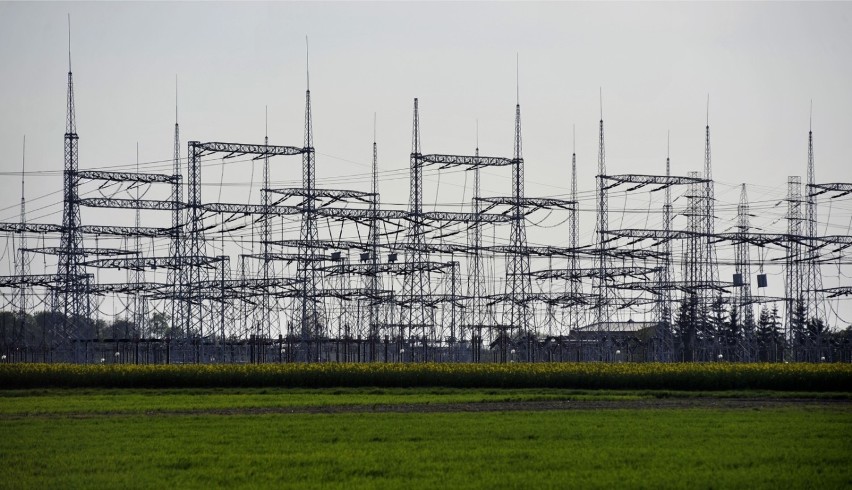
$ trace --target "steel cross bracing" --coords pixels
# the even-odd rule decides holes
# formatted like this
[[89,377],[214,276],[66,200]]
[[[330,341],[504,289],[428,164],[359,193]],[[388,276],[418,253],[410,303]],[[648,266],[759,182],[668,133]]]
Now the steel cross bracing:
[[[64,288],[66,283],[66,276],[55,274],[36,274],[20,275],[0,276],[0,287],[17,287],[21,286],[34,287],[48,287],[56,290]],[[85,284],[94,278],[90,273],[76,278],[76,282]]]
[[[512,175],[512,193],[511,200],[504,202],[512,206],[510,212],[512,217],[509,242],[513,250],[508,253],[506,269],[506,293],[508,297],[507,312],[504,308],[503,323],[513,327],[519,331],[521,336],[530,338],[533,318],[527,299],[531,291],[531,279],[528,275],[530,268],[529,255],[519,252],[527,246],[526,223],[522,210],[524,199],[524,164],[522,148],[521,123],[521,112],[519,102],[515,107],[515,124]],[[507,362],[506,343],[502,342],[500,352],[501,362]],[[527,361],[532,360],[532,349],[527,349]]]
[[[94,339],[80,314],[112,296],[133,305],[120,314],[146,329],[146,307],[170,313],[174,362],[212,362],[213,358],[256,362],[338,360],[441,360],[480,361],[483,349],[496,361],[541,359],[540,332],[569,347],[572,342],[596,346],[582,354],[583,359],[615,360],[617,344],[607,327],[635,314],[648,314],[652,325],[642,336],[646,360],[708,360],[713,340],[707,337],[706,311],[721,293],[726,311],[735,310],[742,326],[753,324],[753,305],[784,301],[787,340],[799,338],[803,321],[826,320],[820,309],[824,300],[851,294],[848,287],[822,288],[820,263],[845,264],[852,236],[817,234],[816,196],[844,197],[852,191],[852,184],[816,184],[813,174],[813,143],[809,134],[807,189],[789,192],[786,233],[752,231],[744,188],[734,232],[715,232],[715,200],[710,164],[709,123],[706,128],[704,171],[672,177],[668,157],[665,175],[606,174],[603,121],[600,122],[595,237],[589,244],[579,241],[576,155],[572,155],[570,199],[525,197],[519,103],[516,107],[513,158],[457,155],[421,153],[418,101],[414,109],[408,209],[381,209],[378,191],[377,148],[374,137],[372,182],[369,190],[317,189],[309,89],[306,93],[304,142],[300,147],[230,143],[189,141],[186,162],[181,157],[177,119],[173,168],[170,174],[77,170],[77,139],[73,113],[73,88],[69,69],[63,224],[30,223],[25,221],[0,223],[0,231],[15,239],[15,275],[0,277],[0,287],[16,289],[11,302],[24,312],[28,301],[51,298],[57,313],[49,347],[83,345],[77,339]],[[214,154],[263,160],[264,174],[259,204],[205,202],[201,197],[201,158]],[[610,229],[608,192],[618,186],[625,191],[666,191],[660,227]],[[423,209],[423,169],[460,168],[474,172],[473,199],[459,209]],[[79,207],[172,211],[171,227],[101,225],[82,225]],[[86,180],[132,183],[131,189],[159,182],[173,187],[167,200],[101,197],[79,198],[78,187]],[[526,228],[530,214],[544,210],[568,211],[569,236],[549,244],[527,245]],[[784,264],[786,293],[781,297],[751,294],[749,247],[762,249],[760,264]],[[274,188],[269,173],[270,157],[302,156],[302,188]],[[480,169],[511,170],[512,190],[508,197],[481,197]],[[251,243],[233,256],[240,262],[233,278],[229,255],[209,256],[207,250],[225,248],[224,236],[232,234]],[[57,274],[30,274],[25,267],[35,254],[59,256]],[[745,328],[734,360],[756,360],[754,342]],[[743,285],[718,280],[719,263],[743,277]],[[129,271],[125,283],[97,279],[107,269]],[[684,186],[685,209],[675,215],[670,192]],[[790,359],[813,360],[814,350],[796,351],[796,343],[789,343]],[[275,232],[300,218],[299,238]],[[339,237],[320,238],[320,225],[340,228]],[[489,245],[484,244],[485,224],[502,235]],[[251,355],[226,352],[224,345],[253,349]],[[166,256],[154,256],[154,249],[169,243]],[[151,238],[151,256],[145,251],[140,239]],[[731,256],[719,261],[716,252],[731,249]],[[672,268],[679,259],[683,268],[677,275]],[[556,320],[557,307],[570,312]],[[333,354],[339,344],[343,357]]]
[[156,183],[179,183],[181,179],[181,175],[175,175],[148,173],[113,172],[89,170],[84,170],[76,172],[79,180],[99,180],[119,182]]
[[596,258],[598,273],[592,285],[598,295],[595,307],[595,323],[598,327],[599,338],[597,339],[598,359],[605,360],[611,360],[613,352],[611,344],[603,340],[606,337],[602,329],[610,322],[611,314],[611,296],[607,271],[611,266],[610,257],[607,250],[608,214],[608,189],[606,175],[607,175],[605,153],[604,124],[602,113],[599,125],[596,200],[596,213],[597,217],[595,229],[595,238],[598,254]]
[[[493,311],[487,311],[482,298],[487,294],[487,286],[485,280],[482,245],[482,207],[480,199],[481,195],[481,169],[477,165],[474,169],[474,177],[472,203],[474,219],[468,230],[468,244],[470,248],[470,256],[468,262],[468,275],[466,290],[469,300],[466,308],[463,313],[464,317],[461,328],[468,330],[461,333],[461,341],[469,340],[470,362],[481,362],[481,355],[483,328],[489,321],[493,322]],[[479,149],[478,141],[474,156],[479,159]]]
[[816,196],[827,193],[837,193],[837,195],[831,195],[832,199],[843,197],[852,193],[852,183],[827,183],[819,184],[809,183],[808,187],[810,190],[808,194],[810,196]]
[[[754,341],[755,327],[751,283],[751,261],[749,244],[744,239],[735,243],[735,276],[735,287],[737,291],[734,295],[734,301],[731,307],[733,316],[738,322],[737,326],[742,330],[744,343],[747,347],[743,351],[743,360],[751,361],[755,350],[751,348]],[[740,200],[737,210],[737,228],[740,233],[745,234],[749,232],[750,226],[750,219],[749,203],[747,195],[746,185],[742,183]]]
[[664,175],[621,174],[623,175],[603,175],[602,179],[613,182],[605,186],[606,189],[611,189],[623,184],[634,184],[634,186],[627,189],[627,192],[639,189],[647,185],[655,185],[660,187],[651,190],[651,192],[668,189],[673,186],[700,183],[707,183],[707,179],[695,177],[685,177]]
[[[595,268],[578,268],[571,269],[559,269],[539,270],[531,271],[528,274],[539,280],[553,279],[576,280],[587,278],[593,278],[599,276],[599,269]],[[608,277],[641,277],[646,278],[650,275],[657,273],[661,269],[654,267],[639,267],[635,266],[617,267],[609,267],[606,272]]]
[[[417,266],[429,261],[429,253],[426,247],[424,235],[425,219],[423,215],[422,161],[418,99],[414,98],[412,133],[412,143],[410,159],[409,226],[406,241],[405,265],[409,273],[404,276],[402,298],[402,320],[399,332],[399,338],[414,336],[424,338],[431,337],[434,329],[434,312],[428,305],[427,300],[431,293],[431,284],[428,272]],[[419,354],[424,361],[428,351],[425,343]]]
[[[815,246],[818,234],[817,227],[817,199],[812,192],[807,192],[805,206],[805,228],[804,232],[808,239],[807,247],[803,252],[804,256],[803,271],[804,313],[808,322],[820,322],[824,324],[826,321],[823,295],[820,291],[823,287],[818,252]],[[811,190],[816,185],[813,138],[813,132],[809,130],[808,136],[807,185]]]
[[311,244],[317,240],[316,185],[315,153],[313,146],[312,119],[310,89],[308,85],[306,92],[304,135],[304,143],[302,152],[302,185],[305,192],[303,196],[305,200],[301,215],[301,235],[302,245],[298,252],[306,259],[297,264],[297,276],[302,283],[302,292],[300,303],[299,333],[300,337],[298,359],[305,362],[319,361],[320,354],[319,349],[311,350],[310,338],[324,336],[323,327],[325,322],[318,304],[317,292],[316,251]]
[[377,349],[379,344],[381,306],[379,301],[376,301],[382,286],[379,268],[379,246],[380,236],[378,210],[379,206],[378,167],[378,152],[376,140],[375,114],[374,116],[374,131],[372,149],[371,184],[370,201],[370,213],[368,237],[367,241],[369,246],[368,255],[365,262],[370,266],[364,273],[365,287],[370,297],[366,305],[360,305],[367,309],[366,322],[366,331],[369,344],[368,361],[379,361]]
[[[76,123],[73,82],[70,51],[69,47],[69,68],[67,78],[67,97],[66,126],[64,138],[64,182],[63,217],[60,242],[62,252],[59,256],[57,274],[64,277],[64,288],[55,292],[53,310],[60,315],[60,324],[53,326],[55,332],[58,328],[60,338],[75,339],[90,317],[91,307],[88,296],[79,281],[85,274],[84,268],[80,263],[80,251],[83,247],[83,237],[79,230],[81,219],[77,193],[79,180],[78,173],[78,154],[79,137],[76,130]],[[87,285],[88,281],[84,280],[82,285]]]
[[[655,308],[657,323],[654,340],[653,358],[657,361],[671,361],[674,348],[674,339],[672,310],[671,306],[673,297],[671,288],[667,287],[673,281],[672,260],[672,244],[670,240],[666,240],[661,243],[662,247],[662,257],[659,262],[658,282],[661,288],[659,300]],[[663,220],[663,230],[671,233],[672,225],[672,208],[671,185],[666,185],[664,189]],[[667,178],[671,178],[671,164],[668,141],[667,142],[666,173]]]
[[141,209],[150,210],[165,210],[167,211],[184,208],[185,204],[174,201],[147,200],[141,199],[107,198],[84,198],[77,200],[77,205],[86,207],[107,208]]
[[[804,333],[804,326],[807,321],[807,313],[804,294],[804,284],[802,260],[803,256],[801,242],[795,241],[790,243],[785,261],[785,338],[789,345],[799,340]],[[787,205],[787,215],[788,235],[798,236],[802,235],[803,229],[801,176],[789,176],[788,180]]]
[[420,160],[422,165],[437,165],[441,168],[448,168],[458,166],[463,166],[472,169],[476,169],[486,167],[491,167],[510,166],[514,164],[513,159],[502,157],[492,157],[476,155],[472,156],[450,155],[428,154],[426,155],[421,155]]
[[[271,221],[273,217],[270,212],[270,197],[271,171],[269,159],[269,155],[264,155],[263,162],[263,188],[261,192],[263,211],[261,218],[261,236],[262,240],[261,267],[261,278],[264,283],[277,276],[276,263],[271,257],[269,242],[271,238]],[[260,298],[260,306],[255,318],[254,335],[256,339],[271,338],[273,329],[280,329],[280,319],[277,299],[266,288]],[[264,145],[269,144],[268,133],[264,137]],[[256,356],[255,360],[261,362],[262,356]]]

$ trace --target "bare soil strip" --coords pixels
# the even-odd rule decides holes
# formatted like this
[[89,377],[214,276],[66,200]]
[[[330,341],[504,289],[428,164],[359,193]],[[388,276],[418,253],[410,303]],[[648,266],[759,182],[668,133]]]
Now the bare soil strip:
[[776,399],[768,398],[675,398],[628,400],[527,401],[452,403],[380,404],[360,405],[338,405],[291,407],[228,408],[189,410],[159,410],[140,412],[108,412],[25,413],[0,415],[0,420],[17,420],[31,418],[89,418],[143,416],[156,417],[210,415],[230,416],[237,415],[295,414],[389,413],[422,413],[544,411],[602,410],[623,409],[680,409],[689,408],[712,409],[767,409],[812,407],[821,410],[828,409],[852,412],[852,400],[793,398]]

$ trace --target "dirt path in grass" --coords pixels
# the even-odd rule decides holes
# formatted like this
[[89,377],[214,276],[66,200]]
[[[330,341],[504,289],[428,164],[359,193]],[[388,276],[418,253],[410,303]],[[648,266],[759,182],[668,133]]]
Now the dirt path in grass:
[[547,411],[602,410],[625,409],[678,409],[691,408],[714,409],[750,409],[805,408],[839,410],[852,412],[852,400],[813,399],[803,398],[701,398],[676,398],[631,400],[523,401],[451,403],[384,404],[286,407],[231,408],[189,410],[157,410],[141,412],[81,412],[22,414],[9,414],[0,416],[0,420],[31,418],[89,418],[135,416],[141,415],[157,417],[200,415],[222,415],[310,414],[375,413],[434,413],[469,412]]

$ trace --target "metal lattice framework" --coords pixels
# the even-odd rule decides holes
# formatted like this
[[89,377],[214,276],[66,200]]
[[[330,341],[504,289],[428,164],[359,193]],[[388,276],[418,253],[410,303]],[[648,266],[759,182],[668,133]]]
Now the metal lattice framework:
[[[350,362],[599,360],[708,361],[718,356],[743,361],[792,359],[810,361],[844,354],[831,345],[825,301],[852,296],[849,287],[823,288],[822,264],[846,264],[852,236],[818,234],[818,199],[842,199],[852,193],[852,184],[815,182],[812,132],[808,137],[807,188],[797,176],[788,180],[786,230],[775,232],[754,228],[745,183],[741,188],[734,228],[718,231],[708,123],[705,128],[704,169],[674,177],[668,154],[664,174],[607,174],[603,117],[599,121],[594,233],[587,243],[582,240],[576,153],[572,153],[568,196],[526,197],[520,103],[515,105],[512,157],[481,156],[478,141],[474,155],[422,152],[420,102],[414,98],[407,206],[383,205],[379,191],[378,150],[374,131],[369,190],[318,188],[309,84],[306,91],[303,141],[298,147],[264,144],[188,141],[183,159],[176,111],[172,173],[150,173],[136,172],[79,170],[72,74],[68,67],[62,224],[27,222],[23,186],[19,221],[0,223],[0,233],[13,239],[14,272],[0,277],[0,292],[8,291],[17,324],[1,346],[13,360],[95,361],[95,348],[144,362]],[[202,194],[203,161],[213,158],[263,163],[263,181],[256,202],[213,202]],[[424,184],[430,175],[444,171],[472,174],[472,194],[462,207],[424,208]],[[611,195],[659,195],[663,190],[659,221],[613,226]],[[761,331],[766,304],[784,304],[780,347],[770,355]],[[301,187],[280,188],[273,185],[274,162],[295,156],[301,157]],[[133,211],[133,225],[82,224],[82,208]],[[482,195],[482,171],[509,173],[511,187],[505,195]],[[784,294],[766,294],[764,266],[783,269]],[[142,226],[142,212],[169,213],[170,227]],[[568,231],[549,232],[537,217],[554,215]],[[719,279],[723,266],[734,273],[731,281]],[[147,189],[162,189],[162,198],[146,197]],[[759,266],[757,291],[753,288],[752,267]],[[98,185],[95,195],[80,190]],[[127,194],[105,193],[114,186]]]

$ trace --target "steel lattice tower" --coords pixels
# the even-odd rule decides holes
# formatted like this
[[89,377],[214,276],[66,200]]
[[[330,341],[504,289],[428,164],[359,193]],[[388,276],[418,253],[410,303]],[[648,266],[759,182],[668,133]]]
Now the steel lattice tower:
[[564,336],[568,334],[574,329],[580,326],[580,307],[579,303],[582,290],[582,282],[579,276],[573,276],[580,267],[578,254],[577,250],[579,246],[579,212],[577,202],[577,164],[575,146],[576,138],[574,135],[574,151],[572,151],[571,174],[571,195],[570,200],[576,204],[569,210],[569,244],[571,251],[568,260],[568,265],[569,273],[573,275],[569,279],[569,289],[572,303],[569,307],[569,323],[567,331],[563,332]]
[[597,243],[597,264],[596,285],[598,296],[598,303],[596,307],[596,318],[597,328],[599,332],[607,330],[606,324],[610,321],[610,294],[607,277],[609,268],[608,251],[606,245],[606,235],[608,228],[608,195],[606,183],[605,143],[604,136],[604,123],[601,110],[601,118],[599,122],[599,138],[597,178],[598,183],[597,190],[597,218],[595,231]]
[[180,135],[178,119],[177,84],[176,79],[176,93],[173,159],[172,175],[179,177],[173,181],[171,199],[174,204],[171,216],[171,237],[169,254],[173,262],[173,267],[169,268],[167,275],[167,281],[172,289],[172,327],[184,328],[186,324],[185,313],[180,297],[183,293],[182,284],[188,279],[184,276],[181,261],[184,254],[183,239],[183,210],[180,204],[183,200],[182,189],[182,181],[180,177],[182,173],[180,151]]
[[703,200],[705,196],[704,186],[700,182],[701,174],[697,171],[691,171],[687,174],[690,178],[697,179],[689,184],[686,211],[688,236],[685,241],[683,253],[682,274],[685,285],[685,292],[682,305],[686,308],[681,314],[680,334],[683,346],[683,361],[694,361],[696,334],[698,329],[700,301],[702,297],[704,252],[705,252],[703,232]]
[[[17,299],[18,303],[19,322],[18,331],[13,337],[16,341],[25,340],[25,328],[26,316],[29,310],[29,289],[24,281],[24,277],[30,274],[29,264],[26,253],[27,243],[27,237],[26,233],[22,233],[19,245],[17,268],[16,272],[21,279],[21,283],[18,289],[18,295]],[[24,230],[26,226],[25,176],[25,165],[26,137],[24,136],[23,144],[21,182],[20,221],[21,229]]]
[[[470,312],[467,316],[467,322],[470,327],[471,361],[478,362],[482,338],[482,331],[486,316],[483,298],[486,294],[486,287],[482,256],[482,225],[481,221],[482,205],[480,200],[481,194],[481,181],[480,168],[476,167],[474,171],[472,210],[475,217],[469,229],[468,239],[471,250],[471,255],[468,262],[468,275],[467,282],[468,308]],[[479,147],[478,142],[475,151],[475,156],[479,157]]]
[[[716,256],[716,247],[712,237],[715,233],[715,207],[714,184],[712,178],[712,169],[709,120],[709,96],[708,98],[708,110],[707,123],[705,129],[705,143],[704,176],[705,181],[703,189],[704,193],[702,217],[704,238],[702,245],[704,249],[702,264],[701,280],[714,285],[718,280],[718,272]],[[704,300],[708,305],[712,300],[711,288],[702,288]]]
[[818,235],[817,228],[817,201],[814,192],[815,177],[812,126],[810,126],[808,136],[808,145],[806,219],[807,249],[805,253],[805,258],[803,276],[804,281],[803,290],[806,296],[805,301],[805,312],[807,320],[814,319],[826,321],[824,310],[822,287],[822,281],[821,268],[818,262],[818,256],[816,239]]
[[319,361],[319,345],[315,353],[311,353],[310,338],[322,338],[324,326],[319,314],[317,292],[316,253],[317,232],[315,166],[315,152],[313,144],[311,99],[308,72],[306,95],[304,133],[304,141],[302,157],[302,183],[304,194],[304,205],[301,224],[301,243],[299,252],[302,259],[298,265],[297,278],[302,281],[301,288],[300,307],[301,311],[300,320],[300,359],[307,362],[314,361]]
[[376,351],[379,338],[379,311],[380,305],[378,294],[381,287],[381,280],[379,274],[379,236],[378,211],[380,202],[378,180],[378,159],[375,124],[375,114],[374,116],[374,129],[372,151],[371,186],[370,217],[368,237],[370,267],[371,269],[367,275],[368,300],[368,337],[369,349],[368,360],[373,361],[378,360]]
[[[506,323],[513,328],[518,328],[523,336],[529,339],[533,332],[531,331],[532,315],[527,301],[531,288],[531,278],[529,274],[529,256],[525,249],[527,245],[525,219],[523,211],[524,187],[524,163],[522,153],[521,124],[521,117],[520,104],[516,103],[515,120],[514,145],[512,173],[512,197],[513,205],[512,214],[513,218],[510,224],[510,244],[512,251],[507,258],[507,293],[509,297],[509,313]],[[528,348],[528,357],[532,353]]]
[[737,229],[742,239],[735,243],[735,273],[740,274],[744,283],[738,290],[736,296],[736,307],[739,311],[739,317],[742,325],[748,325],[754,322],[754,314],[752,304],[751,277],[750,263],[751,261],[749,244],[746,238],[750,230],[750,215],[746,184],[742,183],[740,199],[737,209]]
[[[428,259],[428,252],[426,251],[424,234],[425,230],[422,206],[422,177],[421,146],[418,101],[415,97],[412,134],[412,148],[410,158],[410,226],[407,239],[408,250],[406,256],[405,272],[403,288],[403,300],[406,306],[403,312],[403,326],[409,328],[409,335],[414,336],[414,330],[419,329],[424,337],[427,333],[427,329],[433,326],[432,311],[425,301],[431,294],[430,282],[428,272],[422,267]],[[406,334],[401,331],[400,335],[403,340]]]
[[63,218],[60,242],[60,254],[58,258],[58,275],[62,277],[61,290],[57,292],[54,310],[61,314],[62,328],[61,337],[65,339],[76,336],[78,327],[90,318],[90,309],[87,284],[82,263],[83,236],[79,229],[81,222],[78,200],[78,143],[79,139],[76,129],[74,94],[70,46],[70,16],[69,18],[69,70],[67,76],[67,104],[66,127],[64,138],[64,181]]
[[[657,318],[657,328],[654,353],[654,361],[669,361],[672,345],[672,317],[671,306],[672,302],[671,285],[673,279],[672,266],[672,244],[670,239],[664,239],[662,243],[662,258],[658,275],[659,288],[656,308]],[[671,234],[672,222],[672,211],[671,190],[668,185],[664,190],[665,194],[663,209],[663,230],[666,235]],[[669,147],[667,142],[666,177],[671,177],[671,169]]]
[[[181,259],[182,270],[186,271],[185,281],[183,281],[181,299],[186,304],[185,317],[185,331],[188,339],[199,338],[204,339],[204,311],[203,304],[204,298],[198,293],[202,280],[206,279],[207,274],[201,263],[206,254],[206,249],[202,226],[201,191],[201,159],[203,152],[199,142],[191,140],[188,144],[188,169],[187,220],[188,251]],[[200,352],[196,351],[196,355],[201,356]]]
[[807,319],[799,317],[806,314],[803,292],[802,255],[802,247],[798,237],[802,235],[801,188],[801,178],[797,176],[789,176],[788,183],[787,204],[788,202],[787,218],[789,239],[785,261],[785,296],[786,300],[785,323],[785,336],[788,342],[793,342],[794,328],[797,321],[803,322]]
[[[129,278],[129,284],[133,285],[135,289],[132,299],[132,314],[133,322],[136,328],[136,336],[145,336],[145,331],[144,327],[147,316],[147,303],[144,297],[141,293],[141,289],[145,281],[145,270],[141,267],[128,268]],[[133,250],[138,258],[142,258],[141,249],[141,235],[135,234],[133,244]],[[141,213],[140,208],[136,207],[134,215],[134,221],[136,229],[140,229],[141,225]],[[136,172],[138,175],[140,171],[139,162],[139,150],[137,141],[136,154]],[[140,186],[137,184],[135,196],[136,201],[140,201]]]
[[[263,159],[263,188],[261,194],[263,213],[261,223],[262,248],[261,269],[261,276],[264,283],[277,276],[273,262],[270,257],[270,248],[271,232],[270,221],[272,217],[269,191],[271,183],[270,174],[269,156],[267,152]],[[258,342],[265,338],[273,338],[273,328],[279,328],[279,319],[276,299],[270,296],[269,291],[264,291],[260,299],[260,307],[255,319],[255,337]],[[264,145],[269,146],[268,125],[264,139]],[[259,357],[258,362],[263,361]]]

